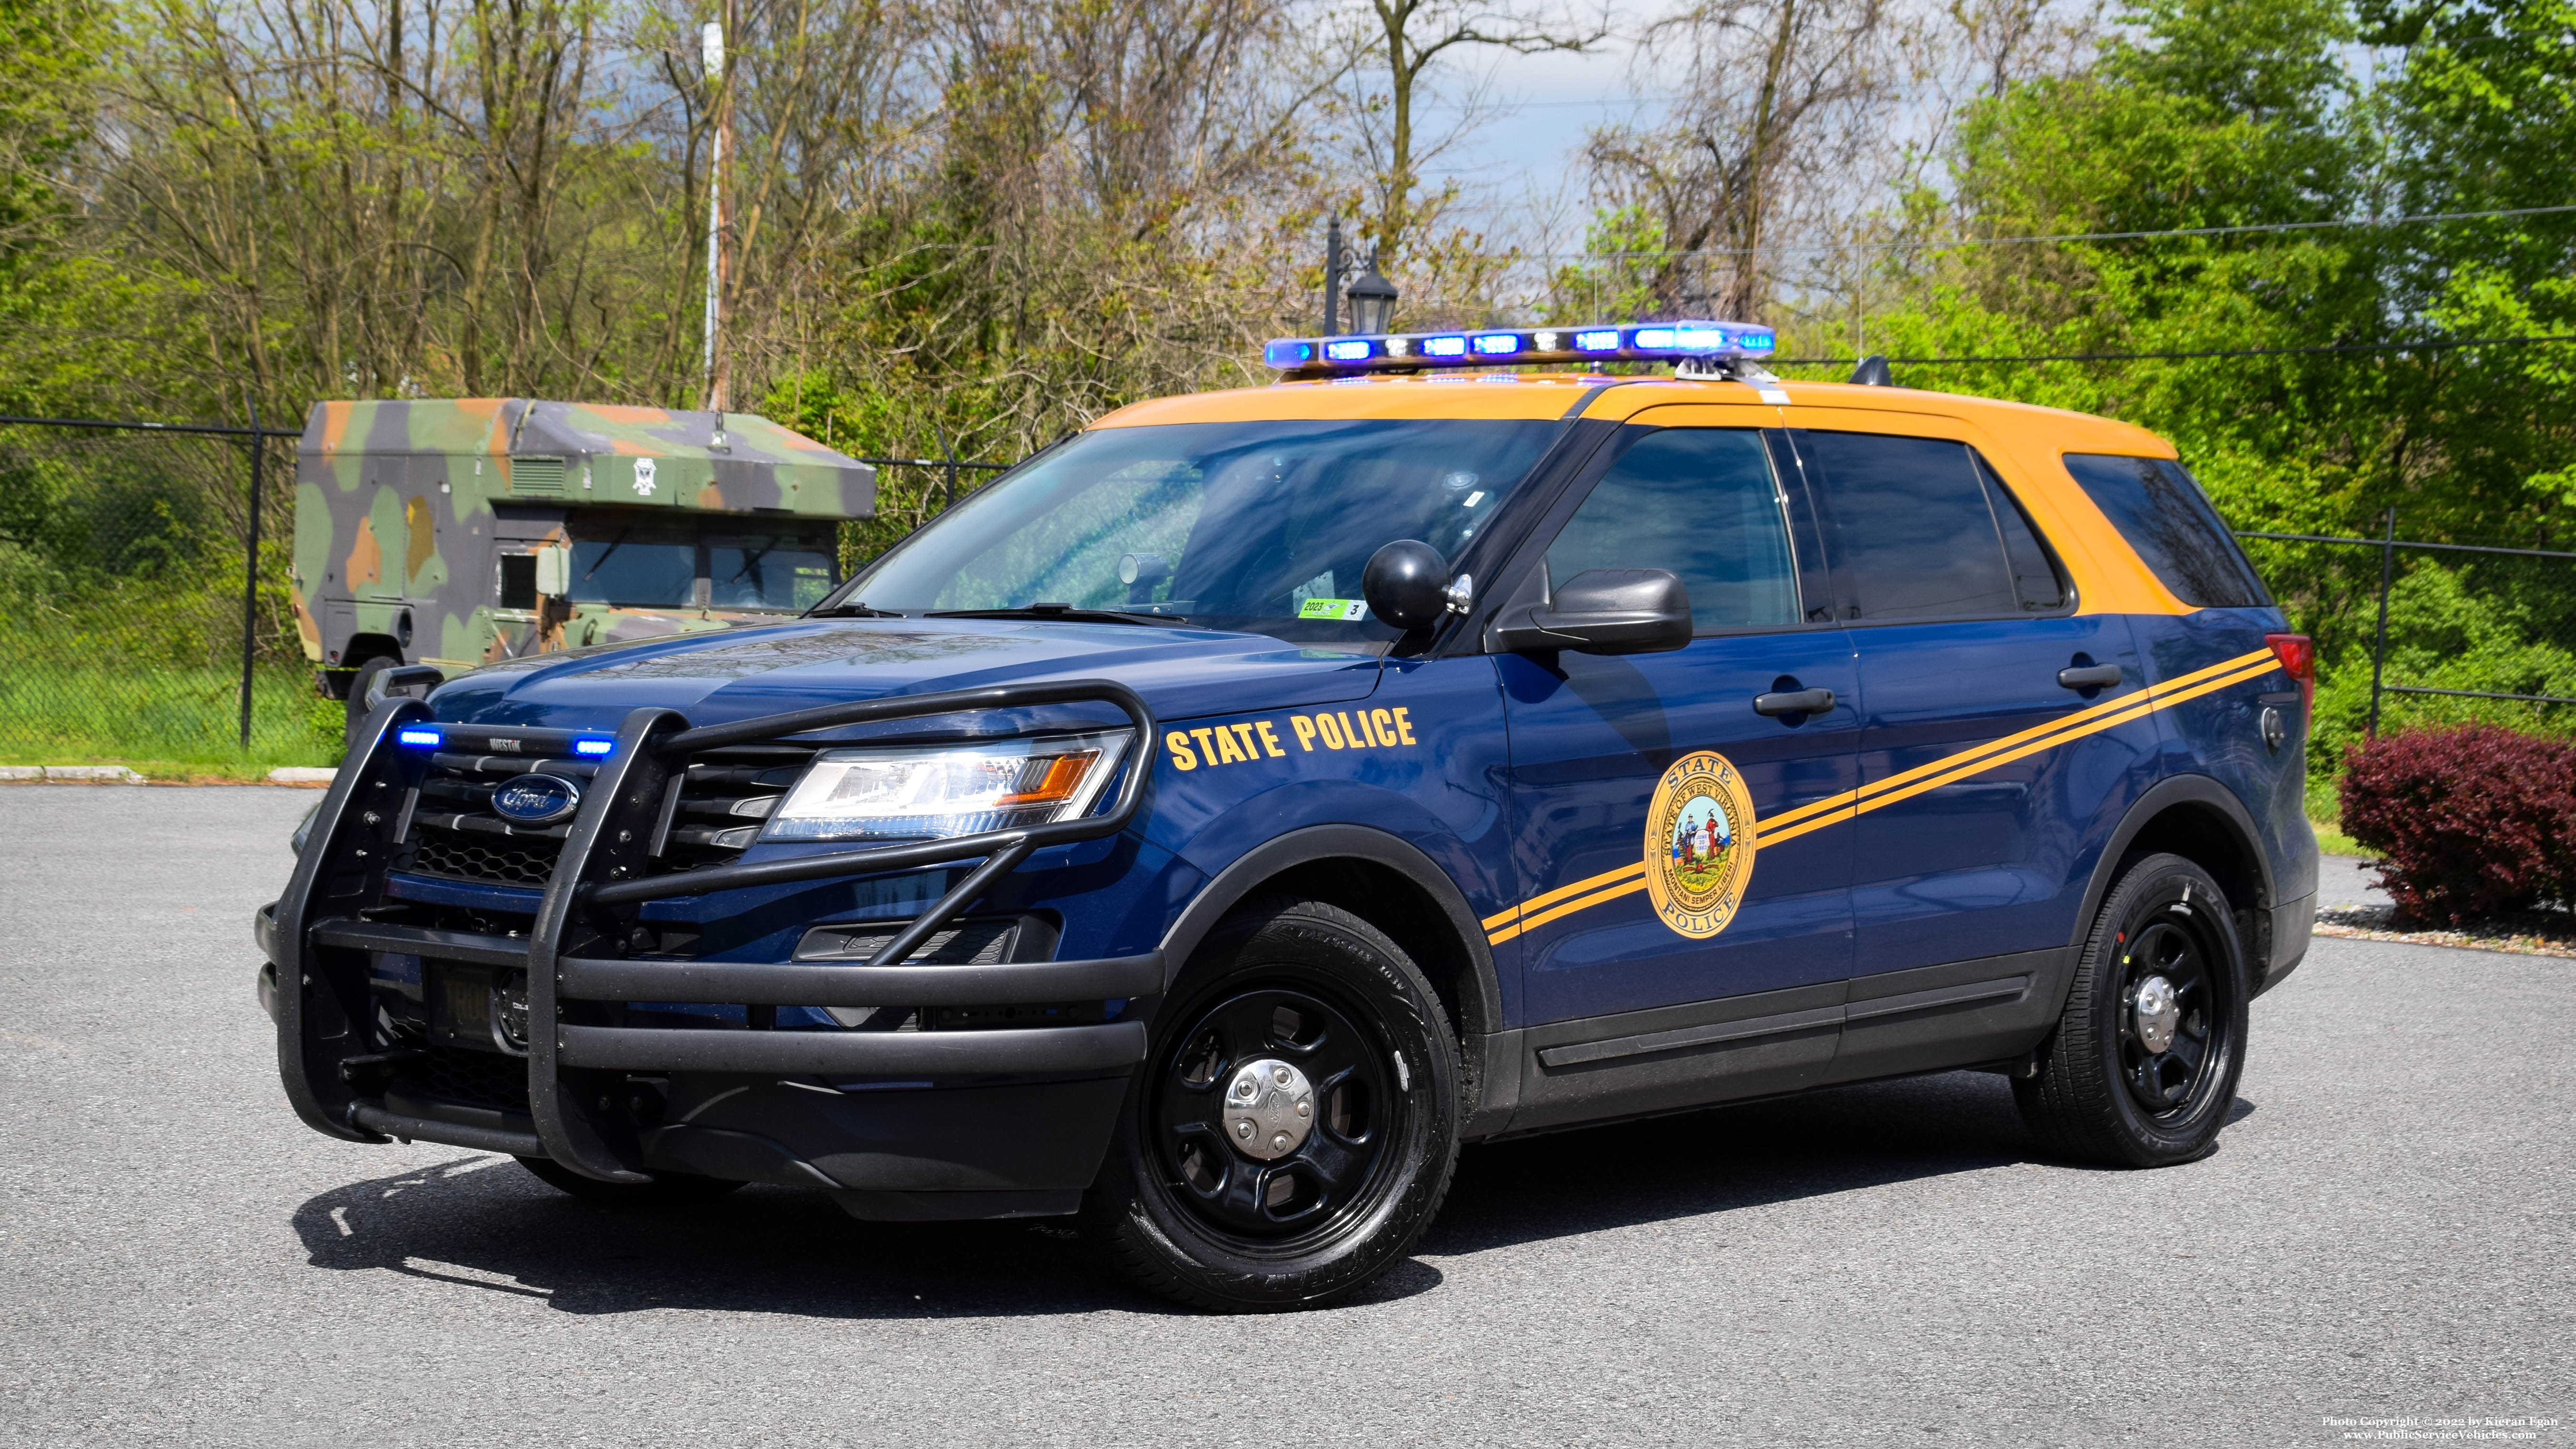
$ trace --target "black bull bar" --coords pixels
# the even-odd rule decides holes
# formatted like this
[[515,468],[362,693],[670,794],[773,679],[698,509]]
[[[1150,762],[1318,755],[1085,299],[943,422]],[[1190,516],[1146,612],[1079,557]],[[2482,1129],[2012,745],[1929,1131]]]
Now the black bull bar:
[[[827,1007],[996,1005],[1155,997],[1166,985],[1161,952],[1107,959],[966,965],[910,964],[908,957],[1038,849],[1116,836],[1135,820],[1149,776],[1156,722],[1143,700],[1124,684],[1098,679],[1010,685],[837,704],[699,728],[675,710],[647,706],[628,713],[584,795],[534,919],[523,937],[436,930],[366,919],[364,911],[385,901],[385,875],[410,813],[401,804],[414,783],[395,732],[431,717],[422,700],[395,697],[375,708],[320,806],[286,891],[257,924],[277,978],[274,1003],[282,1084],[300,1117],[327,1135],[373,1143],[399,1136],[552,1159],[600,1180],[641,1182],[633,1133],[591,1105],[568,1071],[1082,1075],[1115,1072],[1143,1059],[1147,1028],[1134,1017],[1104,1024],[898,1033],[618,1027],[565,1021],[562,1003],[700,1002]],[[949,838],[648,875],[646,848],[666,789],[694,752],[844,726],[977,711],[1083,703],[1113,704],[1137,731],[1109,809],[1078,819]],[[525,969],[528,988],[528,1083],[533,1133],[408,1117],[360,1099],[342,1064],[367,1055],[368,986],[316,946]],[[648,900],[966,862],[981,862],[864,964],[620,959],[613,913]],[[440,725],[450,736],[510,735],[510,726]]]

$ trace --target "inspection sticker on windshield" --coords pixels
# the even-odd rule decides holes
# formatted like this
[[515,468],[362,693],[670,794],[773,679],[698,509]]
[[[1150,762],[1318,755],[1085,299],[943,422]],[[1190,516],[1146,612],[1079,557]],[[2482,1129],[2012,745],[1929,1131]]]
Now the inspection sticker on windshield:
[[1303,620],[1325,620],[1360,621],[1366,617],[1366,605],[1361,599],[1307,598],[1299,604],[1297,617]]

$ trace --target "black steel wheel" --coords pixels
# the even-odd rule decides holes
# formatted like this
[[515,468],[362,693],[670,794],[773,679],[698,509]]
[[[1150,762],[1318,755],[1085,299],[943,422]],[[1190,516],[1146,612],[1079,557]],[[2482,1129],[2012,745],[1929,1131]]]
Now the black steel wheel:
[[1202,949],[1160,1018],[1153,1047],[1134,1081],[1113,1148],[1088,1208],[1128,1272],[1159,1292],[1219,1311],[1263,1311],[1319,1305],[1355,1290],[1403,1257],[1432,1220],[1455,1163],[1460,1093],[1457,1041],[1430,985],[1394,942],[1349,912],[1313,901],[1268,901],[1242,914]]
[[1328,1000],[1326,984],[1282,981],[1251,986],[1214,1002],[1167,1042],[1150,1067],[1157,1089],[1151,1133],[1159,1165],[1179,1201],[1213,1234],[1228,1238],[1245,1251],[1272,1249],[1333,1228],[1362,1204],[1381,1176],[1407,1106],[1392,1064],[1402,1053],[1356,1013]]
[[2047,1147],[2070,1157],[2128,1166],[2157,1166],[2193,1160],[2213,1151],[2234,1097],[2244,1058],[2249,975],[2228,897],[2204,870],[2180,856],[2154,855],[2133,862],[2108,893],[2083,952],[2057,1031],[2038,1053],[2035,1073],[2014,1082],[2022,1115]]

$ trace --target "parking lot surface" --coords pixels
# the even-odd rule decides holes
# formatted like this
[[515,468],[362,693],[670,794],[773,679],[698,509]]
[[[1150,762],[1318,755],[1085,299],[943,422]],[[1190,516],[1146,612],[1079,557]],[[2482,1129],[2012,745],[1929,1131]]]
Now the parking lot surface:
[[0,1445],[1204,1444],[1913,1443],[2346,1443],[2343,1419],[2543,1418],[2533,1443],[2576,1441],[2576,1145],[2576,961],[2324,939],[2295,978],[2259,1002],[2238,1117],[2212,1160],[2151,1174],[2072,1168],[2036,1156],[2000,1077],[1955,1073],[1469,1150],[1446,1209],[1415,1257],[1356,1304],[1261,1320],[1198,1317],[1131,1294],[1055,1224],[880,1225],[850,1221],[821,1196],[759,1186],[685,1215],[615,1215],[559,1195],[506,1160],[450,1147],[340,1144],[301,1127],[278,1092],[247,921],[288,872],[287,831],[316,795],[290,790],[0,786]]

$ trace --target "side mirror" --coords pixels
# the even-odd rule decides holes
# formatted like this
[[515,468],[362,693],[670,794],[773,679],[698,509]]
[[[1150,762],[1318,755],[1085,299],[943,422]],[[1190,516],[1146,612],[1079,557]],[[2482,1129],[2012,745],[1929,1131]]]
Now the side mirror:
[[1687,589],[1673,573],[1658,569],[1598,569],[1582,572],[1555,590],[1549,604],[1534,606],[1501,623],[1492,633],[1496,645],[1511,651],[1565,650],[1604,655],[1619,655],[1668,651],[1686,646],[1694,635]]
[[1404,630],[1420,629],[1437,622],[1452,605],[1452,593],[1446,560],[1431,545],[1411,539],[1385,544],[1370,557],[1362,572],[1362,596],[1373,616]]
[[551,545],[535,550],[535,590],[540,596],[560,598],[569,594],[571,551],[566,545]]

